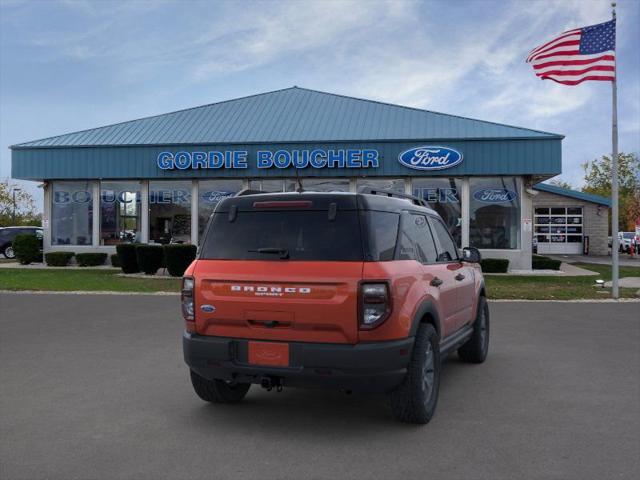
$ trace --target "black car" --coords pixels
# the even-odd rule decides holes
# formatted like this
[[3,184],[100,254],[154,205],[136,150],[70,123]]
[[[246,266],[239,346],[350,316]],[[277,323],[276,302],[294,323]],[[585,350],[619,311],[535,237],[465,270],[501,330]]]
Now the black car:
[[15,258],[15,255],[12,244],[15,237],[20,234],[31,234],[36,235],[40,243],[40,248],[42,249],[43,230],[39,227],[15,226],[17,227],[8,227],[0,228],[0,251],[6,258],[11,259]]

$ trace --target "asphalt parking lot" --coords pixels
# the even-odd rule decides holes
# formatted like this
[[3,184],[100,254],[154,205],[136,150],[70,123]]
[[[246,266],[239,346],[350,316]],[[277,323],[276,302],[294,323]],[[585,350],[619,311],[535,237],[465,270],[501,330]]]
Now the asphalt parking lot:
[[239,478],[289,479],[446,478],[450,479],[607,478],[638,478],[640,470],[640,304],[492,303],[492,349],[485,365],[463,365],[453,357],[445,363],[437,416],[425,428],[394,423],[382,396],[349,396],[340,393],[287,389],[279,394],[254,387],[241,406],[214,406],[203,403],[193,394],[181,355],[178,297],[2,294],[0,298],[0,479],[214,479]]

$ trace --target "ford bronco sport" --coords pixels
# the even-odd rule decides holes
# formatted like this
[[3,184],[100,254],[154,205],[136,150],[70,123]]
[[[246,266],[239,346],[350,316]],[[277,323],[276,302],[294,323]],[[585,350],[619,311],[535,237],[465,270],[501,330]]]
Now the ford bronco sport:
[[389,392],[393,416],[404,422],[427,423],[434,414],[437,401],[442,359],[455,349],[463,362],[482,363],[487,356],[489,336],[489,315],[478,250],[466,247],[460,254],[441,218],[419,198],[373,189],[367,193],[283,193],[257,194],[248,191],[221,201],[208,223],[197,258],[185,272],[182,286],[182,312],[187,325],[183,338],[184,358],[189,367],[194,390],[205,402],[232,403],[241,401],[253,383],[279,390],[284,386],[336,388],[347,391]]

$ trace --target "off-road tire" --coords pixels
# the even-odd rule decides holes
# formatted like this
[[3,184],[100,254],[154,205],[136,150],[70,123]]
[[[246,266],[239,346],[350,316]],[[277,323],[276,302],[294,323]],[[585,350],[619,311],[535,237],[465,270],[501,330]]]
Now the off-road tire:
[[236,383],[232,384],[221,380],[209,380],[202,377],[190,369],[190,377],[195,392],[204,401],[215,403],[238,403],[243,400],[249,389],[252,384],[246,383]]
[[2,252],[5,258],[10,259],[14,259],[15,257],[15,253],[11,244],[5,247]]
[[460,359],[465,362],[472,363],[483,363],[487,357],[489,345],[489,336],[490,328],[488,304],[485,297],[479,297],[476,319],[473,325],[473,333],[469,340],[461,347],[457,351]]
[[[391,392],[390,399],[392,413],[395,419],[406,423],[425,424],[429,422],[434,415],[437,403],[441,368],[439,349],[439,338],[433,326],[429,324],[421,324],[416,334],[413,350],[406,375],[401,385]],[[431,378],[431,386],[428,385],[428,378]]]

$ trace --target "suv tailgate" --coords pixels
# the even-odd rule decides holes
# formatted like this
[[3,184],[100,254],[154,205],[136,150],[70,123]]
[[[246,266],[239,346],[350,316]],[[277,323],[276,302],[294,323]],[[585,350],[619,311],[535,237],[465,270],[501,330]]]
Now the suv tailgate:
[[363,261],[346,262],[230,260],[199,260],[195,266],[195,317],[197,334],[266,340],[338,343],[356,343],[358,333],[357,300],[358,284],[362,277]]

